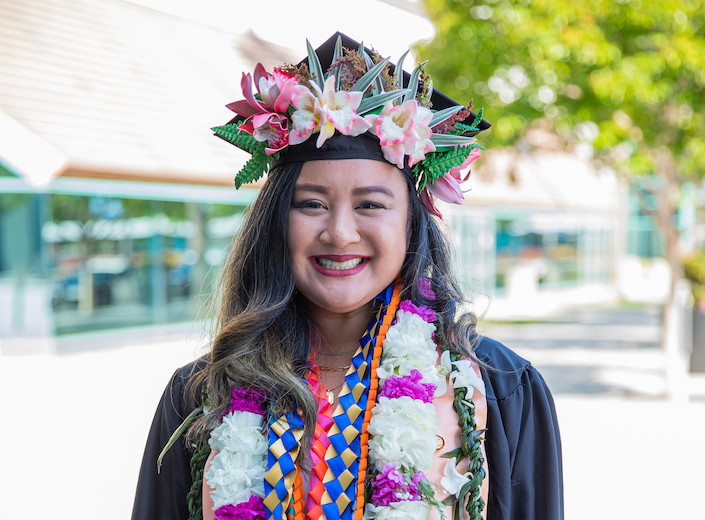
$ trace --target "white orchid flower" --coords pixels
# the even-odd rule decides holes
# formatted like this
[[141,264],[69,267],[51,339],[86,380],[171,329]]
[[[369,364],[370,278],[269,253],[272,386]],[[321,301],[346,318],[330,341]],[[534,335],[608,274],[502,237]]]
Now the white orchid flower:
[[486,394],[485,384],[481,377],[478,376],[472,366],[471,362],[467,360],[458,360],[453,363],[454,370],[451,372],[450,377],[453,387],[458,388],[465,387],[467,390],[467,395],[471,396],[473,392],[473,388],[476,388],[484,397]]
[[465,484],[470,481],[470,472],[463,474],[459,473],[456,468],[456,458],[452,458],[447,463],[444,470],[444,476],[442,477],[440,482],[442,487],[450,494],[459,498],[460,491]]
[[[441,356],[441,362],[437,369],[442,381],[434,396],[443,395],[446,391],[445,378],[449,377],[453,388],[466,388],[468,397],[472,396],[475,387],[483,396],[486,395],[485,383],[475,372],[470,361],[466,360],[459,360],[452,363],[449,350],[445,350]],[[443,387],[441,392],[441,386]]]

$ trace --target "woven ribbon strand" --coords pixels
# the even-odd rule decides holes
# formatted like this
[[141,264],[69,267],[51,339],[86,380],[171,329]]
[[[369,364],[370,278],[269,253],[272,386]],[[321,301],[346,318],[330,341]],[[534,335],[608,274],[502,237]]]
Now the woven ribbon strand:
[[321,498],[325,490],[323,479],[327,470],[327,465],[324,458],[329,445],[328,432],[333,423],[332,414],[332,405],[327,401],[325,390],[320,382],[317,368],[314,364],[309,375],[309,385],[318,405],[318,419],[314,434],[311,453],[313,468],[311,473],[310,484],[311,489],[306,500],[307,510],[306,517],[310,520],[320,520],[322,513]]
[[298,455],[300,447],[300,442],[304,432],[303,422],[298,411],[294,410],[272,422],[269,427],[268,469],[264,479],[265,497],[264,501],[265,515],[268,520],[282,520],[288,516],[288,507],[292,500],[294,485],[298,471],[295,461]]
[[391,322],[398,306],[401,289],[401,282],[397,281],[385,309],[384,318],[380,320],[382,308],[371,322],[366,333],[361,340],[362,349],[354,356],[339,398],[339,404],[333,416],[334,422],[328,435],[331,443],[325,457],[329,469],[324,478],[325,491],[321,500],[321,506],[327,520],[351,520],[356,516],[353,507],[359,510],[363,509],[364,501],[356,502],[358,491],[358,481],[362,478],[363,483],[366,469],[367,439],[361,436],[365,422],[366,412],[370,405],[368,401],[372,378],[372,372],[369,367],[379,362],[382,342],[378,336],[380,322]]

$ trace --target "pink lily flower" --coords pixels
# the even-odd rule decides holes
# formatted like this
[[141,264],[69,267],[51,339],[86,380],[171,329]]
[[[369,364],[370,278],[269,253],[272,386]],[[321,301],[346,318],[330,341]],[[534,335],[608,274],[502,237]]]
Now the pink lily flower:
[[271,112],[270,114],[256,114],[237,127],[251,134],[258,141],[263,142],[267,142],[269,146],[265,148],[265,154],[270,155],[281,150],[289,145],[289,132],[287,119],[280,116]]
[[252,135],[260,142],[269,142],[265,152],[270,155],[286,147],[289,139],[288,122],[286,115],[292,96],[294,88],[298,81],[296,77],[284,73],[276,68],[273,75],[268,75],[261,63],[255,67],[254,78],[261,101],[253,95],[251,75],[243,73],[241,85],[245,99],[228,104],[227,108],[240,115],[247,118],[238,128]]
[[422,203],[431,214],[436,216],[442,219],[443,217],[439,210],[436,207],[434,203],[433,197],[429,192],[428,188],[424,188],[419,195],[419,197]]
[[335,91],[335,79],[332,75],[325,82],[323,92],[316,83],[310,83],[316,95],[304,87],[298,86],[294,89],[293,102],[296,111],[292,116],[292,130],[289,144],[298,144],[305,141],[315,132],[320,132],[316,144],[319,149],[327,139],[333,136],[337,129],[342,135],[357,136],[367,131],[372,125],[356,114],[356,110],[362,100],[363,92],[355,92]]
[[296,110],[291,116],[292,126],[289,139],[291,145],[296,145],[302,143],[308,139],[317,128],[318,122],[316,112],[317,99],[311,93],[309,89],[301,85],[297,85],[294,89],[292,99],[292,103]]
[[448,203],[461,204],[464,197],[464,195],[457,180],[451,175],[447,174],[442,177],[437,178],[431,183],[427,184],[419,196],[421,201],[431,214],[442,218],[442,215],[434,203],[434,198],[436,197],[443,201]]
[[431,141],[432,130],[428,127],[433,115],[428,108],[422,106],[418,106],[416,116],[414,120],[413,131],[416,137],[416,139],[407,143],[406,155],[409,155],[409,167],[423,160],[426,154],[436,150],[435,146]]
[[464,198],[464,194],[459,183],[466,182],[470,175],[470,171],[463,177],[461,172],[466,168],[480,156],[480,149],[473,149],[463,163],[459,166],[452,168],[442,177],[435,179],[433,183],[427,185],[419,196],[422,202],[431,214],[442,218],[442,215],[436,207],[434,203],[434,196],[448,203],[462,204]]
[[408,149],[415,150],[415,146],[420,138],[414,127],[414,119],[417,115],[418,104],[414,99],[396,106],[390,101],[384,107],[379,115],[366,115],[366,120],[373,125],[370,131],[376,135],[379,139],[383,154],[386,160],[402,169],[404,165],[404,156]]
[[252,79],[250,74],[242,73],[241,86],[245,99],[228,104],[227,108],[238,114],[248,118],[256,114],[276,113],[285,114],[289,106],[293,93],[294,88],[299,81],[296,77],[287,74],[278,69],[274,69],[274,74],[270,76],[265,70],[262,64],[258,63],[254,72],[255,85],[262,101],[255,98],[252,86]]
[[458,181],[454,176],[448,173],[441,177],[436,178],[433,183],[426,186],[430,193],[437,197],[445,202],[456,204],[461,204],[464,197],[463,192]]

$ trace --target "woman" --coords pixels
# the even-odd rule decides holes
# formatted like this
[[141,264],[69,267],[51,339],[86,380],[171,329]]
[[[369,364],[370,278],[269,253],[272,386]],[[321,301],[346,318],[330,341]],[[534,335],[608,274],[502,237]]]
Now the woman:
[[[460,202],[459,172],[478,156],[473,136],[488,124],[428,87],[428,79],[419,67],[409,77],[343,35],[335,35],[315,52],[309,47],[308,66],[288,66],[268,75],[260,65],[255,72],[255,96],[249,75],[243,75],[244,100],[228,105],[239,116],[215,133],[254,155],[236,179],[236,185],[258,178],[266,170],[271,170],[223,269],[218,330],[209,356],[177,371],[161,401],[148,440],[133,513],[133,519],[338,518],[415,518],[562,519],[562,482],[559,439],[552,399],[538,372],[502,345],[476,335],[474,316],[459,309],[463,301],[450,269],[448,246],[435,221],[434,197]],[[164,455],[159,474],[154,460],[188,428],[188,445],[180,442]]]

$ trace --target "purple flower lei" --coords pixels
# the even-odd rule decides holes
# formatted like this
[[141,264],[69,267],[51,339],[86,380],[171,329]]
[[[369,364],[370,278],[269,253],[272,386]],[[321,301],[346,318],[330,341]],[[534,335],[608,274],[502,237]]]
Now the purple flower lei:
[[264,390],[251,386],[243,386],[231,389],[231,404],[227,413],[238,411],[243,411],[258,414],[262,416],[266,416],[268,412],[265,405],[268,397]]
[[255,496],[251,496],[247,502],[242,502],[235,505],[226,505],[219,508],[215,511],[215,520],[265,520],[265,512],[262,498]]
[[380,397],[397,398],[406,396],[423,401],[425,403],[432,403],[436,386],[429,383],[422,383],[422,374],[417,370],[413,368],[409,376],[391,376],[387,378],[379,394]]
[[399,309],[408,312],[413,313],[419,316],[428,323],[432,323],[436,321],[436,316],[434,311],[428,307],[424,305],[420,305],[418,306],[409,300],[404,300],[399,304]]
[[385,465],[381,473],[371,478],[370,483],[372,490],[372,495],[371,500],[374,505],[379,506],[388,506],[392,503],[407,500],[416,501],[420,500],[420,495],[418,484],[421,479],[426,479],[421,471],[414,474],[408,482],[405,474],[401,472],[395,464],[390,463]]

